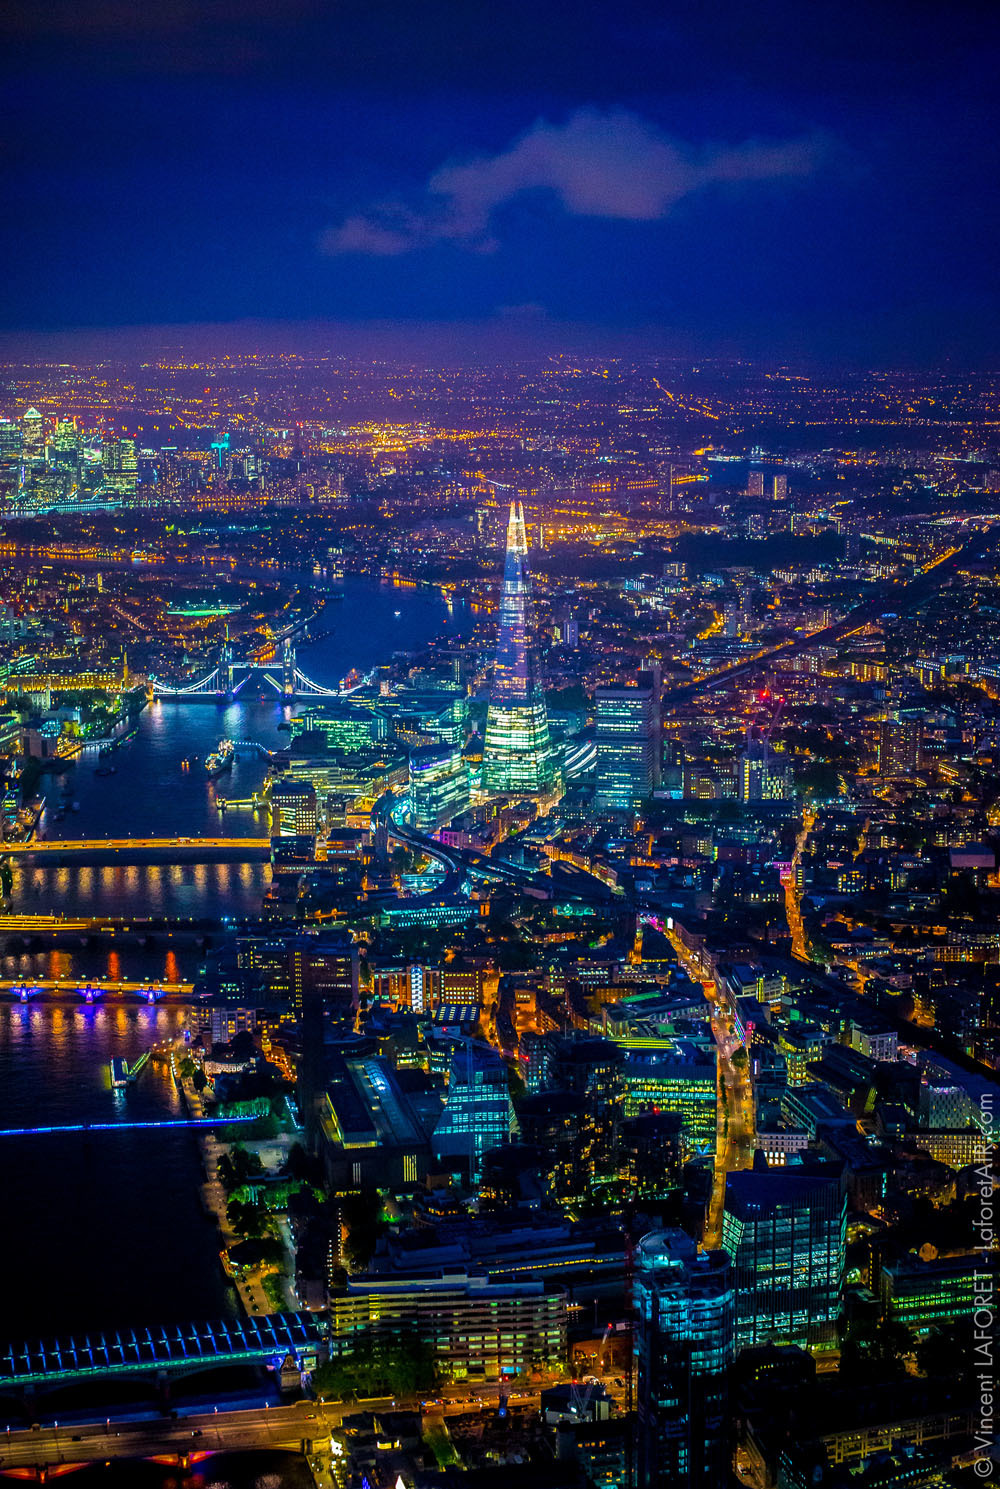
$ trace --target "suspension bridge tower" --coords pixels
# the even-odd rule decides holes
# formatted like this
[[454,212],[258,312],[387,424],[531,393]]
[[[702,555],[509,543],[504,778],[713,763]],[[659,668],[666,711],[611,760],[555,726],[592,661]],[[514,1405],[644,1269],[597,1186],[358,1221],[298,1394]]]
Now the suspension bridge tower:
[[227,625],[218,673],[219,689],[228,698],[233,697],[233,682],[234,670],[232,645]]
[[296,652],[294,643],[291,637],[286,637],[283,642],[282,649],[282,693],[283,697],[290,700],[294,697],[296,686]]

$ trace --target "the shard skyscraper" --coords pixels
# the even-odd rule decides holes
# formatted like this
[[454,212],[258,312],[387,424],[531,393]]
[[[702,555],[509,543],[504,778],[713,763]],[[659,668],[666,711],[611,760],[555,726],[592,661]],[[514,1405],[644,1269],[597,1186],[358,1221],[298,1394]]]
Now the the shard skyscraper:
[[520,503],[511,503],[495,668],[490,696],[483,757],[482,782],[484,790],[493,794],[516,795],[549,794],[557,785],[556,755],[551,742],[543,687],[532,642],[533,611],[523,508]]

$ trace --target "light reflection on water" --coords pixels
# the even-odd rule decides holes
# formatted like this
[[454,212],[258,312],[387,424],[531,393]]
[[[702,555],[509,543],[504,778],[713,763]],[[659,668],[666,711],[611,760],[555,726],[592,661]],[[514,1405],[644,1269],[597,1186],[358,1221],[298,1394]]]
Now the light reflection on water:
[[185,1469],[142,1461],[123,1461],[106,1465],[94,1465],[74,1474],[73,1483],[83,1489],[153,1489],[311,1489],[313,1478],[304,1459],[298,1454],[268,1450],[259,1452],[223,1453]]
[[[13,1339],[135,1324],[163,1324],[219,1317],[234,1307],[218,1263],[218,1233],[200,1209],[200,1155],[192,1132],[147,1131],[2,1139],[4,1251],[13,1264],[4,1293],[0,1336]],[[165,703],[143,711],[135,736],[114,753],[115,774],[96,776],[97,760],[84,757],[68,771],[65,817],[55,822],[61,789],[54,782],[44,829],[49,838],[220,836],[264,836],[267,827],[248,811],[219,812],[217,794],[247,798],[262,782],[265,766],[256,756],[241,757],[216,788],[200,766],[182,772],[181,759],[206,756],[223,736],[258,740],[272,748],[288,744],[280,704],[250,701],[230,705]],[[134,1059],[156,1039],[183,1027],[183,1010],[126,1003],[112,995],[95,1003],[0,1004],[0,1127],[112,1120],[119,1112],[141,1120],[181,1114],[177,1094],[164,1068],[148,1064],[135,1084],[113,1093],[106,1071],[113,1055]],[[261,863],[52,866],[36,863],[17,870],[12,905],[23,913],[91,911],[112,914],[210,915],[258,910],[270,873]],[[320,684],[334,686],[354,665],[363,671],[401,646],[418,647],[443,629],[458,634],[470,624],[459,605],[451,615],[437,595],[348,580],[343,603],[331,607],[332,636],[299,651],[302,670]],[[1,958],[5,978],[59,977],[185,980],[193,977],[203,956],[194,946],[125,944],[66,950],[16,948]],[[205,1489],[214,1480],[237,1489],[274,1489],[260,1479],[266,1455],[236,1456],[189,1475],[190,1489]],[[122,1465],[80,1473],[73,1482],[165,1485],[180,1474],[151,1465]],[[283,1489],[312,1482],[304,1464],[291,1459],[274,1465]]]
[[194,980],[199,967],[204,964],[204,954],[194,945],[164,948],[162,944],[149,947],[132,944],[111,948],[99,944],[77,950],[21,950],[0,956],[0,977],[16,982],[29,984],[40,979],[65,980],[73,987],[78,983],[127,980],[177,983]]
[[[141,713],[136,733],[113,753],[114,775],[96,775],[101,762],[92,754],[84,754],[68,769],[63,786],[53,779],[46,787],[48,803],[41,830],[48,839],[196,836],[267,836],[266,817],[241,808],[219,813],[219,798],[248,799],[261,787],[267,764],[254,751],[240,751],[231,771],[213,783],[204,772],[203,761],[223,737],[256,741],[271,749],[287,747],[290,710],[278,700],[251,699],[229,703],[156,702]],[[83,913],[188,917],[256,913],[271,879],[268,866],[260,863],[50,866],[37,861],[14,870],[13,908],[24,913]],[[336,686],[353,667],[363,672],[374,664],[389,661],[398,647],[420,648],[434,637],[465,634],[473,620],[464,605],[447,605],[438,592],[401,589],[351,577],[344,584],[343,599],[329,604],[322,620],[331,633],[298,649],[303,671],[322,686]]]
[[[6,1290],[0,1331],[3,1340],[136,1323],[172,1322],[221,1315],[232,1307],[218,1261],[218,1236],[199,1205],[199,1149],[191,1131],[45,1134],[0,1139],[4,1184],[4,1254],[17,1261],[18,1286]],[[181,1117],[185,1110],[165,1064],[148,1063],[135,1083],[120,1091],[111,1089],[108,1066],[113,1055],[132,1060],[155,1043],[180,1034],[187,1025],[187,1011],[164,1006],[148,1007],[108,1000],[91,1005],[64,1003],[0,1004],[0,1128]]]
[[262,898],[270,882],[270,870],[266,863],[246,863],[187,864],[175,865],[118,865],[66,867],[32,866],[13,870],[12,909],[26,913],[89,913],[122,916],[135,915],[185,918],[225,913],[235,915],[252,914],[260,909]]

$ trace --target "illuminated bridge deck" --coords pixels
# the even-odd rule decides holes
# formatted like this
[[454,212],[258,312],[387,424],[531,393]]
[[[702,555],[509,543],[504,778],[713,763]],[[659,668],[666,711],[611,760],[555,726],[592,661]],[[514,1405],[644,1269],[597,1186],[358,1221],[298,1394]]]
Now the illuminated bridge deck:
[[155,917],[95,915],[24,914],[13,911],[0,915],[0,936],[7,934],[20,936],[101,934],[146,936],[151,934],[192,935],[219,931],[224,928],[231,933],[240,930],[273,932],[275,926],[286,923],[258,914],[238,916],[188,916],[164,915]]
[[[85,981],[72,977],[27,979],[23,978],[0,978],[0,997],[7,995],[21,996],[22,991],[32,994],[56,994],[79,997],[90,994],[95,997],[107,994],[132,994],[189,997],[193,991],[193,983],[148,979],[142,981],[98,977]],[[5,928],[7,918],[0,918],[0,929]],[[46,928],[52,922],[46,921],[39,929]]]
[[112,855],[120,859],[126,854],[182,856],[189,859],[192,854],[206,853],[216,857],[223,855],[237,860],[264,858],[270,850],[270,839],[247,836],[221,837],[197,837],[168,838],[113,838],[30,840],[26,842],[4,842],[0,847],[0,856],[22,858],[27,857],[56,856],[78,861],[86,857]]
[[89,1334],[52,1341],[30,1341],[0,1348],[0,1389],[138,1373],[174,1373],[232,1363],[279,1363],[288,1355],[314,1354],[323,1341],[322,1321],[311,1313],[281,1313],[250,1318]]
[[129,1121],[86,1122],[0,1129],[0,1138],[73,1133],[97,1133],[127,1131],[203,1128],[215,1126],[228,1126],[258,1120],[258,1114],[228,1116],[224,1115],[194,1118],[176,1118]]

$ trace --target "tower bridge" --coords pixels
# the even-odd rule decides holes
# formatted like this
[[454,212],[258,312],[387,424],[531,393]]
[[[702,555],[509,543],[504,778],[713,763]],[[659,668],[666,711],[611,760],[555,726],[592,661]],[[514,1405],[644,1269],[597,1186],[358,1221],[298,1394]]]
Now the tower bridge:
[[294,638],[288,635],[281,641],[280,676],[274,675],[278,669],[274,662],[265,664],[251,660],[237,660],[234,655],[232,641],[227,637],[222,647],[218,664],[210,673],[195,682],[182,686],[166,683],[151,675],[149,679],[149,693],[155,699],[196,701],[200,699],[216,702],[236,699],[252,678],[266,685],[281,699],[291,701],[303,698],[344,698],[368,682],[367,677],[350,688],[328,688],[316,683],[302,672],[298,665]]

